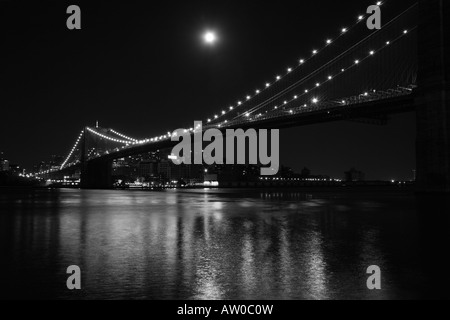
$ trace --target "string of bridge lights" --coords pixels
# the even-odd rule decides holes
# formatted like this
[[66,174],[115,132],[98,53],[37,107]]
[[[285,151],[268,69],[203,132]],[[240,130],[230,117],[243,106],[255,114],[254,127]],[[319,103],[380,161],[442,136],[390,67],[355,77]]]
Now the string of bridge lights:
[[[254,96],[248,95],[242,100],[237,101],[237,106],[229,106],[228,111],[224,110],[210,118],[207,119],[207,123],[211,123],[217,120],[226,115],[237,108],[243,106],[246,102],[250,101],[261,93],[269,89],[272,85],[281,80],[319,54],[330,45],[337,40],[346,34],[356,26],[364,20],[367,14],[363,15],[359,15],[356,22],[350,27],[344,27],[340,30],[340,34],[336,38],[332,39],[328,38],[325,41],[325,46],[321,49],[312,49],[312,55],[308,58],[303,58],[299,59],[299,63],[295,68],[290,67],[286,68],[287,72],[285,75],[279,75],[275,76],[275,82],[266,82],[262,89],[257,89]],[[385,4],[388,0],[383,1],[379,1],[375,4],[378,6]]]
[[99,133],[96,131],[88,127],[86,129],[90,132],[102,138],[113,142],[120,143],[128,145],[133,143],[129,141],[112,138],[103,134]]
[[[395,39],[386,41],[382,47],[377,50],[369,50],[368,55],[361,59],[355,59],[351,65],[346,68],[342,68],[340,71],[328,76],[323,82],[316,82],[313,88],[305,89],[302,93],[298,95],[294,95],[291,100],[285,100],[282,104],[282,108],[297,100],[301,97],[312,92],[328,82],[332,81],[337,77],[342,75],[371,57],[377,54],[376,53],[381,51],[396,42],[400,39],[405,36],[411,31],[415,30],[417,27],[410,29],[410,30],[406,29],[402,31],[401,35]],[[315,104],[319,103],[319,99],[316,96],[311,99],[311,104]],[[254,111],[245,113],[244,116],[248,118],[251,114],[256,113],[258,109]],[[275,106],[273,110],[277,110],[281,107],[278,106]],[[361,94],[364,96],[368,96],[368,92]],[[346,103],[345,101],[341,101],[342,105]],[[228,124],[228,121],[225,121],[224,124]],[[308,107],[305,103],[304,107]],[[262,114],[257,115],[261,116]]]
[[[313,78],[314,73],[318,73],[317,70],[311,73],[303,78],[303,79],[296,82],[285,89],[281,91],[271,98],[255,106],[249,110],[246,111],[252,113],[265,107],[270,103],[269,100],[273,101],[284,94],[284,92],[288,92],[299,86],[299,84],[303,83],[305,79]],[[368,39],[379,32],[375,32],[370,35],[356,44],[351,48],[345,51],[338,56],[331,60],[322,67],[318,69],[319,70],[335,61],[352,50],[354,48]],[[386,27],[393,23],[407,12],[416,6],[417,6],[417,2],[411,6],[406,10],[396,17],[387,23],[383,26]],[[244,115],[238,115],[232,119],[234,120],[240,118]],[[376,52],[372,52],[373,55]],[[318,85],[316,84],[316,86],[320,86]],[[219,128],[221,127],[219,124]],[[224,122],[227,123],[227,121]],[[332,79],[327,79],[330,80]]]
[[[401,36],[396,39],[392,41],[386,41],[385,45],[377,50],[370,50],[367,56],[362,59],[356,59],[353,64],[346,68],[342,68],[339,73],[333,75],[329,75],[325,81],[321,82],[316,82],[315,86],[309,89],[305,89],[303,93],[298,95],[294,95],[293,99],[284,101],[284,106],[315,90],[322,86],[324,84],[331,81],[338,76],[357,66],[364,61],[383,49],[396,41],[408,33],[408,30],[404,30]],[[139,144],[153,142],[157,142],[161,140],[167,139],[172,137],[172,135],[169,131],[166,136],[164,135],[150,139],[141,140],[137,140],[130,144]],[[315,104],[319,103],[319,99],[316,96],[311,99],[311,103]],[[196,132],[198,128],[192,128],[185,130],[185,133],[190,132]],[[215,114],[214,119],[217,119],[228,113],[226,111],[222,111],[222,116],[216,115]],[[218,124],[219,129],[223,124],[228,124],[228,120],[225,120],[222,124]],[[246,117],[250,117],[251,113],[256,113],[254,112],[244,114]],[[363,20],[365,16],[360,16],[358,20]],[[247,99],[249,100],[252,98],[248,95]],[[231,112],[235,107],[230,107]],[[238,105],[242,105],[242,102],[238,102]],[[212,121],[211,119],[208,119],[208,123]],[[363,95],[368,95],[368,93],[364,93]],[[274,110],[278,109],[277,105]],[[269,83],[267,87],[271,87]],[[350,30],[351,28],[345,29]],[[381,5],[382,3],[378,4]]]
[[[208,124],[210,124],[215,121],[226,115],[237,108],[243,106],[245,103],[261,93],[269,89],[275,83],[281,80],[292,72],[299,68],[313,58],[319,54],[330,45],[337,40],[346,34],[356,26],[364,20],[367,14],[357,16],[357,21],[352,26],[348,27],[344,27],[340,30],[340,34],[333,40],[329,38],[325,40],[326,46],[319,50],[317,49],[312,50],[312,56],[309,58],[303,58],[299,59],[299,64],[295,68],[287,67],[287,72],[284,76],[278,75],[274,78],[276,79],[274,83],[266,82],[263,89],[257,89],[255,92],[255,96],[247,95],[243,101],[237,101],[237,106],[229,106],[228,111],[222,110],[220,114],[217,114],[210,118],[206,120]],[[144,143],[152,142],[156,142],[160,140],[166,139],[171,137],[171,133],[169,131],[168,134],[150,139],[141,140],[139,141],[135,140],[134,142],[139,144]],[[375,4],[378,6],[385,4],[388,0],[379,1]],[[196,132],[192,127],[188,130],[191,132]],[[229,120],[225,120],[224,124],[227,124]]]
[[112,129],[110,129],[111,132],[120,137],[133,142],[138,142],[138,140],[125,135],[118,132]]
[[[299,59],[299,63],[296,67],[292,68],[291,67],[287,68],[287,72],[284,76],[278,75],[274,78],[276,79],[274,83],[266,82],[263,89],[257,89],[255,92],[255,96],[247,95],[244,100],[237,101],[237,106],[229,106],[228,111],[222,110],[220,114],[217,114],[210,118],[206,120],[208,124],[210,124],[215,121],[226,115],[237,108],[243,106],[245,103],[261,93],[269,89],[275,83],[281,80],[292,72],[301,67],[311,59],[318,55],[326,48],[334,42],[346,34],[356,26],[363,21],[367,14],[357,16],[357,20],[351,27],[343,27],[340,31],[340,33],[334,40],[329,38],[325,40],[326,46],[319,50],[317,49],[312,50],[312,56],[309,58],[303,58]],[[132,140],[134,143],[139,144],[151,142],[156,142],[160,140],[166,139],[171,137],[171,133],[169,131],[168,134],[150,139],[140,140]],[[375,4],[378,6],[385,4],[388,0],[379,1]],[[187,131],[193,132],[197,131],[192,128]],[[126,139],[130,137],[123,136],[121,137]],[[228,123],[228,120],[225,120],[224,124]],[[113,132],[117,134],[116,132],[112,131]]]
[[71,150],[69,154],[61,166],[60,169],[63,169],[75,151],[84,134],[84,130],[82,130],[76,141],[76,142]]

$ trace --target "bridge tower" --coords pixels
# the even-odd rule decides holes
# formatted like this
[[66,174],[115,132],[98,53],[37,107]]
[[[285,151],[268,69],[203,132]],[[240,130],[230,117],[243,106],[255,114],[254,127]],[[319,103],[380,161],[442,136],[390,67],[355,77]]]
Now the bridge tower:
[[81,147],[81,187],[85,189],[109,189],[113,187],[112,178],[112,161],[108,159],[107,160],[101,159],[96,159],[87,161],[87,146],[88,132],[87,127],[84,129],[84,133],[82,142]]
[[419,192],[450,193],[450,84],[449,80],[450,58],[450,0],[419,0],[419,36],[418,40],[419,50],[419,74],[418,78],[420,91],[417,103],[417,183]]

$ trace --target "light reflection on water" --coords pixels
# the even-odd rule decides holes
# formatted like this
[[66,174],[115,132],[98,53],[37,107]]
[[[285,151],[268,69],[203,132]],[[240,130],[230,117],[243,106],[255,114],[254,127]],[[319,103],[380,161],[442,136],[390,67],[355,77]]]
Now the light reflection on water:
[[[428,237],[428,231],[436,232],[435,228],[448,229],[448,218],[438,222],[432,229],[423,229],[421,207],[413,195],[383,193],[375,194],[361,193],[353,194],[323,193],[311,194],[289,190],[284,192],[253,190],[203,190],[154,192],[56,190],[2,191],[0,195],[0,247],[2,251],[0,283],[3,298],[53,298],[118,299],[123,298],[146,299],[359,299],[418,298],[432,294],[443,295],[434,287],[436,283],[427,259],[443,256],[443,249],[437,244],[448,243],[448,234]],[[65,289],[66,267],[77,264],[82,270],[82,292],[70,292]],[[372,264],[382,268],[383,290],[375,292],[366,289],[366,270]],[[429,251],[429,244],[434,244],[434,250]],[[436,220],[438,216],[426,218]]]

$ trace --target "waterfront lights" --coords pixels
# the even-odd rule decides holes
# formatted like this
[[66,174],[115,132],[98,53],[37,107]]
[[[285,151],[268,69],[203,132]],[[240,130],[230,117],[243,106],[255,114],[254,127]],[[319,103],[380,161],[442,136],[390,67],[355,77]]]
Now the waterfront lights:
[[315,105],[316,104],[318,103],[318,99],[317,98],[313,98],[312,101]]
[[355,60],[355,64],[357,65],[361,62],[359,60]]
[[349,30],[347,28],[343,28],[342,31],[342,33],[345,33]]

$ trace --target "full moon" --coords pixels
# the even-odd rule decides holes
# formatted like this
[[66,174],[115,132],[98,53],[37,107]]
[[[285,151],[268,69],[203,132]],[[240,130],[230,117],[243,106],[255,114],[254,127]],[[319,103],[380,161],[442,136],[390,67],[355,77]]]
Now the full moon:
[[205,43],[208,44],[213,44],[217,41],[217,37],[215,33],[210,31],[209,31],[205,33],[203,37]]

